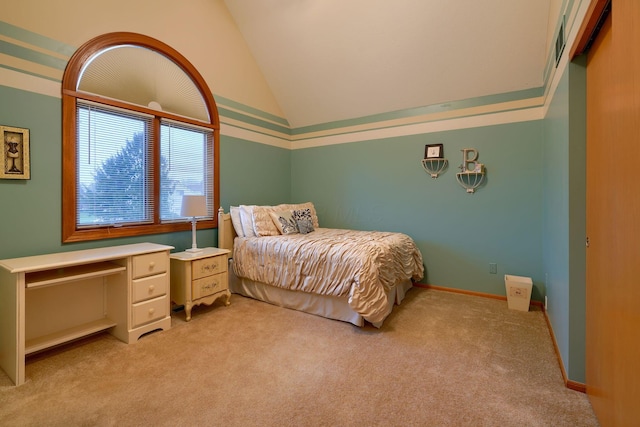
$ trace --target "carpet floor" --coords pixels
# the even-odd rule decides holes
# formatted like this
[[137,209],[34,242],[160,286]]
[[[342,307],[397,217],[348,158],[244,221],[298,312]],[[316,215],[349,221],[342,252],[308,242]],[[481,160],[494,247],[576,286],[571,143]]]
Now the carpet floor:
[[370,325],[361,328],[234,295],[228,308],[220,302],[194,308],[192,321],[184,322],[184,312],[172,313],[172,329],[148,334],[130,346],[105,333],[28,357],[26,367],[26,384],[17,387],[0,371],[0,424],[7,426],[477,426],[598,426],[586,394],[565,388],[543,312],[534,307],[528,312],[509,310],[505,301],[414,287],[378,330]]

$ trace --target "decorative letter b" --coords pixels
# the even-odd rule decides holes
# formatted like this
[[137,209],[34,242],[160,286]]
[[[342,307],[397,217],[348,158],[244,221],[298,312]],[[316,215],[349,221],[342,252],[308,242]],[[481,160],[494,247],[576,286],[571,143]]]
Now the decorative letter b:
[[[461,150],[463,153],[463,162],[461,166],[461,172],[465,172],[469,170],[473,171],[475,168],[475,163],[478,158],[478,154],[477,150],[470,148],[466,148]],[[469,168],[469,164],[473,164],[471,168]]]

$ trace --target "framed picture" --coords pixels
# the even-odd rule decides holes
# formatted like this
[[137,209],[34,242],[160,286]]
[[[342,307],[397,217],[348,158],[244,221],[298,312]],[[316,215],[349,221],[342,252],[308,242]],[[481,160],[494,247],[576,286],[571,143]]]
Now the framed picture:
[[431,159],[444,158],[443,148],[443,144],[433,144],[431,145],[425,145],[425,159]]
[[0,126],[0,136],[2,139],[2,150],[0,160],[0,178],[5,179],[30,179],[29,129],[4,126]]

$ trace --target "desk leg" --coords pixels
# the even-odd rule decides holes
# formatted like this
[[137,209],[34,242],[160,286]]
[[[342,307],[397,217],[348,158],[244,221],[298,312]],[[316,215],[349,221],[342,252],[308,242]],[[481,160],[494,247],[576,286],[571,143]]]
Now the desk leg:
[[0,269],[0,366],[16,386],[23,384],[25,379],[25,273],[10,273],[4,269]]

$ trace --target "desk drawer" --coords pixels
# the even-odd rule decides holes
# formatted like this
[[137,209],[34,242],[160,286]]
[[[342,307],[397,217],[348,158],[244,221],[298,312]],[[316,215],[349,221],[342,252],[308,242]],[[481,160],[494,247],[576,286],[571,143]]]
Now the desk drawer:
[[167,273],[151,276],[133,281],[133,292],[132,299],[134,303],[161,296],[167,293],[168,285],[168,277]]
[[194,300],[220,292],[220,291],[228,289],[228,275],[225,273],[210,276],[193,281],[192,286],[192,299]]
[[155,299],[140,303],[134,304],[132,308],[133,326],[134,329],[139,326],[168,316],[169,309],[168,296],[166,295]]
[[158,252],[135,256],[133,258],[133,279],[135,279],[161,273],[168,271],[169,258],[167,252]]
[[196,260],[192,264],[192,276],[194,280],[199,279],[203,277],[209,276],[227,271],[227,255],[223,256],[218,256]]

